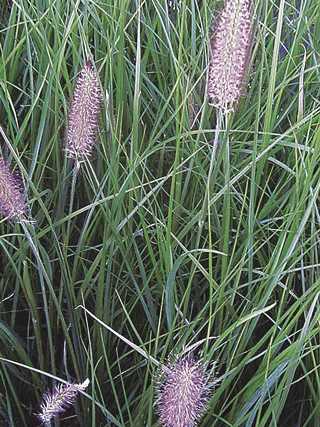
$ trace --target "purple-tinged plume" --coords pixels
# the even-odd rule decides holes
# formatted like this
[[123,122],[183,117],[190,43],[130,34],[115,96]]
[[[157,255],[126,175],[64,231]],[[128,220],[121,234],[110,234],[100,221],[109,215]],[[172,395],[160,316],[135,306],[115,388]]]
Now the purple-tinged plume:
[[101,107],[102,94],[100,85],[99,78],[91,62],[87,61],[81,71],[77,80],[72,100],[70,106],[66,139],[66,150],[69,157],[79,162],[83,160],[90,155],[97,139],[98,123],[99,115]]
[[169,10],[172,9],[170,10],[176,11],[174,10],[179,10],[181,7],[181,0],[168,0],[167,3]]
[[84,391],[88,387],[89,383],[89,378],[81,384],[67,383],[69,384],[59,384],[51,391],[46,392],[43,396],[43,401],[40,407],[42,411],[37,415],[40,421],[45,424],[49,424],[51,421],[53,419],[65,411],[70,406],[74,403],[76,399],[79,392]]
[[20,176],[12,172],[7,162],[2,158],[0,158],[0,214],[9,219],[15,221],[21,221],[26,217],[27,213],[27,209],[25,189],[23,188],[23,184]]
[[208,373],[206,365],[190,354],[183,357],[179,357],[174,361],[169,363],[161,368],[157,394],[157,399],[156,403],[159,416],[160,422],[163,427],[195,427],[202,416],[206,408],[213,382],[210,383],[210,374]]
[[253,29],[253,23],[251,5],[251,0],[225,0],[224,7],[215,21],[212,36],[210,40],[210,58],[208,74],[208,81],[207,92],[210,103],[224,112],[232,111],[242,95],[246,73],[250,59]]

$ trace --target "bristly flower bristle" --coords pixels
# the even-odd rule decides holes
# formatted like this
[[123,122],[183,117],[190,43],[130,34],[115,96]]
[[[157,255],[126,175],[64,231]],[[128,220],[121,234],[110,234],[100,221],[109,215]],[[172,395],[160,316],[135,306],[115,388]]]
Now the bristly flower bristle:
[[210,40],[210,57],[207,92],[210,103],[225,112],[234,110],[234,108],[242,94],[247,67],[250,59],[253,25],[251,5],[251,0],[226,0],[224,7],[215,22],[212,36]]
[[164,427],[195,427],[205,411],[210,396],[210,392],[214,384],[211,380],[210,375],[205,364],[195,358],[190,354],[186,356],[176,358],[176,360],[165,365],[161,368],[159,381],[157,392],[157,399],[156,403],[160,421],[160,424]]
[[68,157],[80,162],[90,155],[95,144],[97,136],[99,115],[101,107],[102,94],[98,76],[91,62],[87,61],[81,71],[76,83],[76,85],[70,107],[66,139],[66,149]]
[[25,189],[23,187],[22,181],[20,177],[12,172],[9,166],[6,161],[2,158],[0,158],[0,213],[8,219],[15,221],[22,221],[26,217],[27,213],[27,209]]
[[37,416],[42,423],[47,424],[54,418],[65,411],[66,409],[74,403],[79,392],[83,391],[87,388],[89,384],[89,380],[88,379],[81,384],[75,384],[71,383],[65,384],[60,384],[55,387],[53,391],[46,392],[43,396],[43,401],[40,407],[41,411]]

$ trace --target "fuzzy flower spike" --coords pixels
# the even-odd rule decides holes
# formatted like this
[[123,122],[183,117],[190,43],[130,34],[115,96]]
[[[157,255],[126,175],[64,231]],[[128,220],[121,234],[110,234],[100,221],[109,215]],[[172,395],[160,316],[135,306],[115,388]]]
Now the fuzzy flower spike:
[[40,421],[46,425],[50,424],[51,420],[67,410],[68,407],[72,405],[75,401],[79,392],[84,391],[88,387],[89,383],[89,378],[81,384],[67,383],[69,384],[60,384],[51,391],[46,392],[43,396],[43,401],[41,405],[41,412],[37,415]]
[[160,420],[160,424],[164,427],[195,427],[202,416],[206,408],[214,381],[210,381],[210,375],[207,370],[207,366],[202,362],[194,358],[194,356],[190,354],[185,356],[176,358],[176,360],[163,366],[160,372],[160,376],[157,393],[157,399],[156,404]]
[[251,0],[225,0],[225,5],[215,22],[212,36],[210,40],[210,60],[208,74],[208,81],[207,92],[210,103],[224,112],[233,111],[242,94],[247,70],[250,59],[253,28],[253,23],[251,5]]
[[5,217],[10,220],[14,221],[19,222],[26,218],[27,214],[27,208],[25,190],[23,186],[21,178],[18,174],[14,174],[11,170],[7,162],[2,158],[0,158],[0,213]]
[[66,140],[66,146],[67,156],[79,162],[85,160],[86,157],[90,155],[96,142],[99,115],[101,107],[102,94],[99,79],[91,61],[87,61],[81,71],[77,80],[72,100],[70,106],[68,121]]

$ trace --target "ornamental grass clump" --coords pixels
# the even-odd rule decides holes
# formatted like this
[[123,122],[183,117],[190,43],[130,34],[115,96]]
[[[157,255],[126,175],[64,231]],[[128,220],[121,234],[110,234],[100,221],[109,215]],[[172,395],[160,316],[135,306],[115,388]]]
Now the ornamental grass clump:
[[69,111],[66,138],[66,151],[68,156],[78,162],[85,160],[91,153],[97,139],[98,123],[101,106],[102,94],[98,75],[95,70],[91,61],[87,61],[81,71],[77,80]]
[[243,93],[246,74],[250,59],[253,29],[252,8],[250,0],[226,0],[224,7],[215,21],[211,38],[210,39],[210,58],[208,74],[208,78],[207,93],[210,103],[224,112],[233,111]]
[[2,158],[0,158],[0,211],[1,215],[10,220],[16,222],[20,222],[27,218],[27,212],[26,193],[20,176],[12,172],[7,162]]
[[88,387],[89,383],[89,378],[81,384],[70,383],[66,384],[59,384],[51,391],[46,392],[43,396],[43,401],[40,407],[42,411],[37,415],[40,421],[45,425],[50,425],[51,421],[59,415],[66,411],[75,401],[79,392],[84,391]]
[[159,415],[160,423],[163,427],[195,427],[205,411],[208,401],[210,397],[210,393],[215,382],[211,380],[206,364],[196,359],[192,354],[179,358],[161,367],[158,381],[156,406]]

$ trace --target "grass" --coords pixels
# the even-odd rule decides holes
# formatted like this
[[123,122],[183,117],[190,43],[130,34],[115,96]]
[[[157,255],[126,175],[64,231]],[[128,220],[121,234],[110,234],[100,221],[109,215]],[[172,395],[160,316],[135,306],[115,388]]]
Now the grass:
[[[180,9],[169,13],[163,0],[15,0],[11,11],[2,3],[0,42],[0,100],[1,152],[20,168],[27,187],[34,224],[14,225],[0,220],[0,425],[17,426],[39,425],[35,417],[43,391],[58,381],[92,381],[77,405],[56,426],[158,426],[153,385],[157,365],[172,353],[194,345],[207,362],[217,361],[220,381],[200,425],[212,427],[319,426],[320,409],[319,342],[320,289],[319,270],[320,111],[319,98],[320,6],[318,0],[256,1],[256,30],[249,86],[236,113],[229,116],[227,132],[223,122],[216,153],[212,154],[217,114],[207,103],[205,92],[208,36],[211,18],[222,2],[183,0]],[[72,175],[62,148],[68,105],[77,74],[89,54],[94,58],[105,93],[97,149],[90,161],[81,165],[71,198]]]

